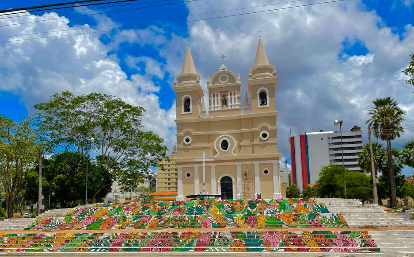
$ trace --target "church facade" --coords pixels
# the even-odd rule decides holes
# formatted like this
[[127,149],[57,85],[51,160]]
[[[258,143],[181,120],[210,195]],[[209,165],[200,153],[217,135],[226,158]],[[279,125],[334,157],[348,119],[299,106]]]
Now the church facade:
[[[266,199],[281,198],[281,181],[279,175],[279,164],[282,154],[277,151],[277,117],[275,94],[277,86],[277,77],[275,67],[270,64],[261,40],[259,40],[256,56],[249,73],[247,85],[250,96],[250,102],[246,91],[242,106],[241,99],[241,91],[242,83],[241,78],[232,72],[223,64],[215,74],[207,79],[208,96],[205,98],[200,82],[200,77],[196,70],[189,46],[187,49],[181,73],[174,81],[174,89],[176,95],[177,153],[174,159],[177,167],[177,200],[185,200],[188,195],[201,194],[218,194],[227,199],[253,199],[259,197]],[[207,105],[203,100],[208,99]]]

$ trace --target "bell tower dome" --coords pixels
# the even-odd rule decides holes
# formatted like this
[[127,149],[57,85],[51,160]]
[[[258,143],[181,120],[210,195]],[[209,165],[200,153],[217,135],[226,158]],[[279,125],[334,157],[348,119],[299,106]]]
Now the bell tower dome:
[[259,39],[258,45],[254,62],[250,70],[248,81],[248,89],[251,94],[251,112],[253,113],[273,111],[276,110],[275,95],[276,90],[277,86],[277,76],[275,67],[270,64],[261,39]]
[[202,111],[204,109],[203,96],[203,92],[202,88],[200,84],[200,77],[196,69],[191,53],[189,46],[188,45],[186,52],[183,65],[181,71],[180,75],[174,80],[174,84],[173,88],[176,93],[176,116],[177,120],[184,119],[196,118],[201,117]]

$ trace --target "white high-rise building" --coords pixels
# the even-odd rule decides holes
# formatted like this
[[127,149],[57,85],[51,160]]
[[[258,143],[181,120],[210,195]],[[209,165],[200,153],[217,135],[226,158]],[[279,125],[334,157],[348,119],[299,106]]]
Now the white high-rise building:
[[341,133],[337,132],[331,134],[329,141],[329,147],[330,163],[338,165],[342,165],[342,149],[343,151],[343,163],[345,167],[349,170],[356,171],[363,171],[358,165],[358,161],[359,159],[358,154],[362,152],[362,145],[363,147],[362,138],[362,132],[360,127],[355,126],[348,132],[342,132],[342,144],[341,141]]
[[362,132],[360,127],[354,126],[350,131],[342,132],[342,143],[341,140],[341,132],[331,131],[309,132],[302,135],[295,136],[290,138],[291,147],[292,179],[293,184],[297,184],[302,191],[309,184],[315,184],[319,177],[319,173],[323,167],[332,164],[342,166],[343,164],[345,168],[352,171],[359,171],[363,170],[358,165],[358,155],[362,150]]

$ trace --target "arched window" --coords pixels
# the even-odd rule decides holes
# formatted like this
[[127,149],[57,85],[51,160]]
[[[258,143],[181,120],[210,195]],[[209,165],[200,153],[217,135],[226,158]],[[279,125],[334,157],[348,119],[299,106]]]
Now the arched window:
[[227,107],[228,105],[227,100],[227,96],[225,93],[222,98],[222,107]]
[[267,89],[266,88],[262,88],[258,90],[258,107],[268,107],[269,105],[269,94]]
[[182,113],[192,113],[192,100],[190,96],[189,95],[185,95],[182,100]]

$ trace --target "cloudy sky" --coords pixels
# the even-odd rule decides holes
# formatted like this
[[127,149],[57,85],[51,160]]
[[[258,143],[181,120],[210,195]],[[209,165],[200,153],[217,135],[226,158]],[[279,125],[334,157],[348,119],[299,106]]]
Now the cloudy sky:
[[[335,130],[332,120],[343,119],[345,131],[355,125],[364,126],[367,114],[375,98],[390,96],[396,99],[406,112],[406,119],[403,124],[406,132],[393,145],[399,149],[405,142],[414,138],[414,98],[412,86],[407,85],[401,71],[409,64],[409,54],[414,51],[413,10],[413,0],[332,0],[190,0],[183,2],[171,0],[144,0],[105,7],[87,8],[83,7],[55,12],[39,12],[0,16],[0,112],[16,121],[33,112],[33,104],[48,100],[51,94],[67,90],[77,93],[101,92],[117,96],[132,104],[142,106],[147,110],[144,122],[146,129],[154,131],[164,138],[170,149],[175,143],[175,96],[172,86],[173,76],[179,74],[186,45],[190,45],[197,69],[205,85],[206,78],[218,70],[221,63],[220,54],[226,54],[225,64],[230,70],[241,75],[245,91],[248,71],[253,62],[260,31],[270,62],[276,66],[279,82],[276,94],[279,114],[279,151],[288,157],[289,153],[288,136],[296,134],[320,130]],[[0,9],[14,8],[63,1],[59,0],[1,0]],[[413,171],[405,168],[404,173],[409,175]]]

